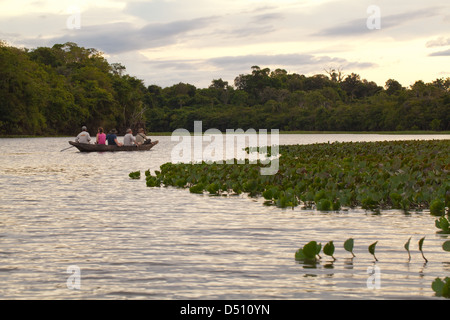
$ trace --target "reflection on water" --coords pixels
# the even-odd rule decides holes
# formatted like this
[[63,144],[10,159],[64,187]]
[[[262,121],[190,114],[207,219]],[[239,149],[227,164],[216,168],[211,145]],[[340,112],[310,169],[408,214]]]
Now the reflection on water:
[[[15,299],[326,299],[372,299],[435,298],[430,284],[437,277],[445,277],[450,272],[450,255],[440,247],[448,236],[437,234],[433,217],[426,213],[405,214],[390,210],[377,215],[360,210],[334,213],[323,213],[297,208],[285,210],[264,206],[262,199],[250,199],[244,196],[216,197],[190,194],[187,190],[171,188],[146,188],[144,180],[129,180],[128,173],[132,171],[158,170],[160,165],[170,160],[171,147],[175,144],[167,137],[158,137],[160,144],[148,152],[82,154],[73,148],[60,152],[68,146],[66,138],[24,139],[0,139],[0,183],[2,187],[0,206],[0,298]],[[294,256],[297,249],[312,240],[323,243],[334,240],[336,261],[324,255],[313,265],[295,261]],[[283,135],[279,140],[284,144],[398,138],[389,136],[321,135]],[[376,264],[367,247],[377,240],[376,253],[381,285],[379,289],[368,289],[368,269]],[[81,290],[71,290],[67,288],[68,266],[79,266]],[[349,237],[355,238],[354,259],[342,246]],[[424,253],[429,262],[425,264],[416,244],[425,235]],[[411,236],[411,262],[403,246]],[[400,138],[417,139],[415,135]]]

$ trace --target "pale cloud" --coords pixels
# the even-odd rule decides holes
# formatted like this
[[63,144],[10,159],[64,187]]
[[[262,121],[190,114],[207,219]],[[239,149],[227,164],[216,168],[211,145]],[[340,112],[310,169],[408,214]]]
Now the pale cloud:
[[98,0],[94,1],[86,0],[22,0],[18,1],[12,0],[5,0],[0,2],[0,17],[15,17],[30,14],[62,14],[60,15],[69,14],[68,9],[72,7],[77,7],[83,12],[85,12],[96,8],[122,10],[126,7],[126,1],[112,0]]
[[122,22],[83,27],[61,37],[52,39],[52,42],[59,43],[70,41],[86,47],[97,47],[106,52],[113,53],[127,52],[144,49],[166,46],[177,42],[179,37],[187,34],[191,31],[202,28],[213,18],[198,18],[200,19],[176,21],[167,23],[150,23],[141,27],[137,27],[130,23]]
[[439,38],[431,40],[426,43],[426,47],[428,48],[445,46],[450,45],[450,36],[449,38],[443,37],[439,37]]
[[[449,20],[450,4],[437,0],[420,1],[416,0],[376,0],[338,0],[230,0],[226,1],[208,0],[181,1],[177,0],[100,0],[96,1],[80,0],[26,0],[22,1],[0,0],[0,38],[13,45],[33,48],[39,46],[52,46],[56,43],[75,42],[81,46],[97,49],[104,52],[109,62],[119,62],[125,65],[129,74],[145,80],[147,85],[154,84],[165,86],[180,82],[186,82],[201,86],[209,85],[212,79],[222,78],[232,82],[237,75],[249,72],[252,65],[274,69],[280,67],[294,73],[309,74],[323,73],[325,67],[343,67],[346,73],[361,73],[363,77],[381,84],[393,77],[405,84],[413,82],[419,78],[430,81],[442,72],[440,59],[449,55],[446,45],[450,45]],[[381,10],[381,30],[369,30],[366,24],[369,14],[366,9],[375,3]],[[69,30],[65,24],[70,15],[69,8],[74,5],[80,7],[81,29]]]
[[[440,10],[443,8],[435,7],[429,8],[390,15],[380,15],[381,26],[380,30],[384,32],[385,34],[391,32],[391,29],[398,28],[408,25],[408,28],[402,33],[404,37],[408,30],[411,33],[417,34],[418,29],[424,30],[425,29],[434,30],[434,27],[430,28],[419,22],[422,20],[437,17],[441,15]],[[367,27],[367,21],[370,17],[368,16],[360,18],[338,25],[331,26],[313,34],[319,36],[346,36],[366,34],[373,33],[373,31]]]
[[434,57],[441,56],[450,56],[450,49],[447,49],[447,50],[431,53],[430,56],[436,56]]
[[[293,72],[312,75],[320,73],[329,66],[340,67],[346,70],[351,70],[354,68],[365,69],[377,66],[373,62],[367,62],[349,61],[343,58],[306,54],[281,54],[277,55],[256,55],[234,56],[225,56],[210,58],[170,59],[161,59],[157,60],[140,57],[142,65],[148,76],[157,76],[160,82],[156,84],[163,86],[181,82],[196,83],[203,87],[208,86],[213,79],[222,78],[232,84],[235,78],[240,74],[251,72],[250,67],[256,65],[263,67],[269,66],[273,71],[277,68],[285,69],[289,72]],[[207,77],[202,77],[201,74],[207,74]]]
[[263,14],[257,15],[253,17],[251,22],[253,23],[260,24],[266,24],[275,21],[279,21],[284,19],[285,17],[285,15],[281,13],[265,13]]

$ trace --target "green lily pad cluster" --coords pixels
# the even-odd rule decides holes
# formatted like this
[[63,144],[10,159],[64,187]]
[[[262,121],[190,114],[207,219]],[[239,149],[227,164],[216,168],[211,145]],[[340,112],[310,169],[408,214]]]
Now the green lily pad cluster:
[[137,171],[129,173],[129,177],[132,179],[140,179],[141,175],[140,177],[140,171]]
[[450,181],[449,177],[450,165],[450,140],[414,141],[324,143],[307,145],[296,145],[280,146],[279,171],[274,175],[266,176],[260,175],[260,168],[264,166],[259,163],[254,164],[247,161],[243,164],[232,164],[200,163],[178,164],[166,163],[153,175],[147,174],[147,186],[151,187],[170,186],[188,188],[193,193],[208,193],[212,195],[247,193],[251,197],[264,196],[266,205],[274,205],[281,208],[301,206],[305,208],[315,208],[321,211],[340,210],[345,207],[350,208],[361,207],[365,209],[376,211],[383,209],[401,209],[405,211],[413,210],[430,209],[432,214],[443,215],[450,204]]

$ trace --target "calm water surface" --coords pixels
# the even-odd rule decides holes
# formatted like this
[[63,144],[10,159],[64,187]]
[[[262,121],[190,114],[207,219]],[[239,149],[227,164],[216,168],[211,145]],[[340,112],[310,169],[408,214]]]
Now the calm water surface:
[[[148,152],[100,153],[81,154],[74,148],[60,152],[68,147],[67,138],[0,139],[0,299],[436,299],[430,285],[434,278],[450,276],[450,255],[442,250],[441,245],[447,238],[436,233],[435,218],[425,212],[406,215],[397,211],[387,211],[378,215],[360,210],[324,213],[298,208],[286,210],[264,206],[262,199],[250,199],[244,196],[215,197],[190,194],[188,190],[169,188],[146,188],[145,179],[129,180],[128,173],[132,171],[158,170],[160,165],[171,160],[171,149],[177,142],[170,142],[170,137],[155,137],[161,143]],[[448,139],[449,136],[343,135],[281,135],[280,144],[298,144],[334,141],[365,141],[423,139]],[[336,246],[336,261],[324,256],[315,267],[294,261],[294,255],[297,249],[312,240],[324,243],[332,240]],[[368,268],[374,267],[374,259],[366,249],[376,240],[380,288],[368,288]],[[78,266],[81,272],[80,290],[70,290],[67,285],[69,266]],[[350,236],[355,239],[355,259],[341,247]],[[429,262],[425,264],[416,244],[425,235],[424,253]],[[402,246],[411,237],[411,262]]]

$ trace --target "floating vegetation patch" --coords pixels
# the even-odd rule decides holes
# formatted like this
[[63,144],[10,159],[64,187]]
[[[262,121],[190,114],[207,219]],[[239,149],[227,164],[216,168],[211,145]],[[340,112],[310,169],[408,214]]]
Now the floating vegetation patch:
[[[295,252],[295,260],[308,267],[315,267],[321,258],[320,253],[323,246],[315,241],[310,241]],[[443,279],[437,278],[432,282],[431,287],[435,293],[435,295],[439,297],[450,298],[450,278],[447,277]],[[335,250],[335,246],[333,241],[329,241],[323,248],[323,253],[333,259],[333,262],[337,260],[334,256]],[[354,238],[348,238],[343,245],[344,249],[352,254],[352,260],[355,256],[353,252]],[[368,246],[368,251],[374,258],[376,263],[378,260],[375,255],[375,251],[378,240]],[[429,261],[424,257],[423,248],[425,237],[422,237],[418,243],[418,247],[426,264]],[[411,236],[404,246],[408,253],[408,262],[410,262],[411,258],[410,250]],[[450,241],[443,242],[442,249],[445,251],[450,252]]]
[[129,173],[129,177],[132,179],[140,179],[140,171],[135,171],[137,172],[133,172]]
[[[322,244],[315,241],[310,241],[295,252],[295,260],[307,267],[314,267],[319,264],[321,259],[320,252],[322,251],[325,255],[330,256],[334,261],[338,260],[334,257],[335,249],[334,241],[330,241],[324,245],[322,250]],[[435,293],[436,296],[441,297],[450,298],[450,277],[443,278],[445,279],[437,278],[432,282],[431,287]],[[343,244],[344,249],[352,254],[352,259],[356,256],[353,252],[354,242],[354,238],[348,238]],[[375,255],[375,252],[378,241],[376,241],[369,245],[368,248],[369,253],[373,256],[376,263],[378,260]],[[421,253],[424,260],[426,265],[428,262],[423,253],[423,248],[425,237],[422,237],[418,243],[418,248]],[[408,262],[412,261],[411,260],[410,248],[411,236],[404,246],[408,253]],[[442,246],[442,250],[450,252],[450,241],[445,241]]]
[[[295,259],[299,261],[313,262],[317,262],[320,258],[320,253],[322,249],[322,244],[315,241],[311,241],[299,249],[295,253]],[[329,241],[323,248],[323,253],[328,256],[330,256],[335,262],[336,258],[334,257],[335,249],[334,241]],[[344,249],[352,254],[352,258],[356,257],[353,252],[354,240],[353,238],[349,238],[344,242],[343,247]],[[374,257],[375,261],[379,261],[378,260],[375,255],[375,252],[378,241],[376,241],[368,246],[368,252]],[[423,253],[423,246],[425,237],[422,237],[418,243],[418,248],[421,253],[426,264],[428,261],[425,257]],[[410,248],[411,236],[404,246],[408,253],[408,261],[412,260],[411,259]],[[444,251],[450,251],[450,241],[446,241],[442,246]]]
[[445,277],[443,281],[441,278],[436,278],[434,282],[432,284],[432,288],[435,292],[436,296],[441,297],[450,298],[450,279],[449,277]]
[[[229,164],[203,163],[177,164],[167,163],[161,166],[159,171],[155,171],[155,176],[146,171],[147,186],[152,187],[170,186],[189,189],[193,194],[228,195],[245,193],[252,197],[264,196],[265,204],[283,208],[301,206],[305,208],[314,208],[321,211],[336,211],[345,208],[359,207],[369,210],[399,209],[405,211],[429,209],[432,214],[439,216],[444,215],[450,204],[450,181],[449,177],[450,165],[450,140],[422,141],[413,140],[409,141],[324,143],[318,144],[280,146],[279,171],[273,175],[260,175],[260,169],[264,165],[257,163]],[[249,153],[254,150],[246,148]]]
[[[437,278],[433,281],[432,286],[432,288],[435,292],[436,296],[440,297],[449,298],[450,298],[450,278],[448,277],[447,277],[442,280],[441,278]],[[450,241],[446,241],[443,245],[442,247],[445,251],[450,252]]]

